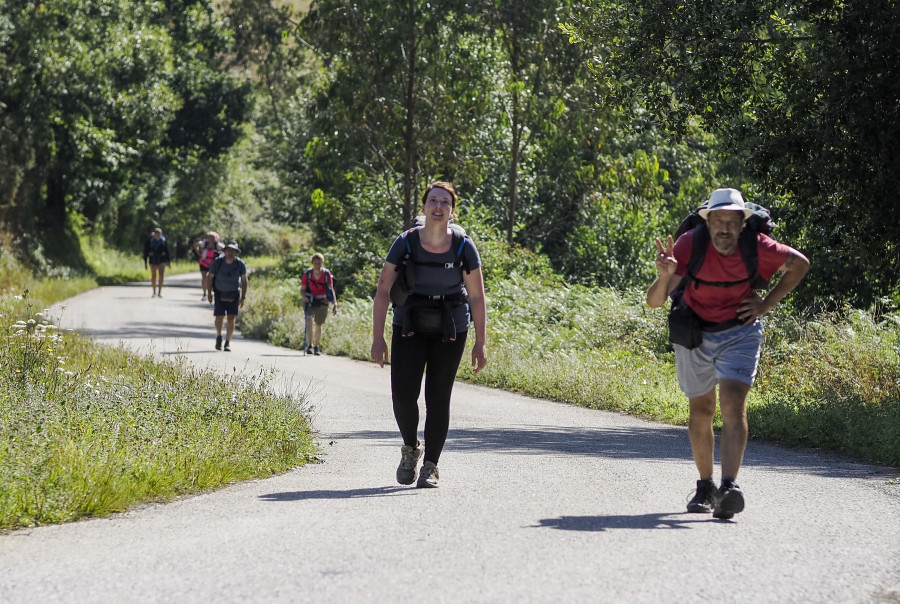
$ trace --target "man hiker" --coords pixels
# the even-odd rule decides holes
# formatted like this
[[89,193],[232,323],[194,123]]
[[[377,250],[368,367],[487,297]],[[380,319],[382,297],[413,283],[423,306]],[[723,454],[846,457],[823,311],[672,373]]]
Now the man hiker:
[[[647,304],[653,308],[660,307],[685,278],[683,301],[695,314],[702,332],[702,343],[691,349],[676,342],[674,346],[679,387],[689,399],[689,437],[693,458],[700,475],[694,497],[687,505],[688,512],[713,512],[714,517],[726,520],[744,509],[744,497],[736,481],[748,438],[746,398],[756,375],[763,335],[760,319],[799,284],[809,269],[809,261],[804,255],[762,233],[747,232],[752,246],[754,237],[758,258],[757,275],[767,280],[777,273],[783,273],[776,285],[762,299],[750,285],[756,275],[751,275],[739,245],[741,233],[754,210],[747,208],[739,190],[716,189],[698,212],[704,222],[675,240],[669,235],[665,245],[657,238],[656,267],[659,275],[647,292]],[[723,420],[720,438],[721,482],[718,490],[713,482],[715,438],[712,424],[718,402]],[[698,269],[684,276],[691,258],[692,245],[703,238],[708,239],[709,244]]]
[[224,350],[231,351],[230,344],[235,327],[236,318],[246,299],[248,284],[247,269],[245,263],[238,256],[240,249],[237,243],[233,241],[226,244],[222,256],[215,259],[211,265],[207,274],[207,283],[208,299],[211,304],[214,300],[214,308],[215,326],[217,334],[215,347],[218,351],[222,349],[222,332],[223,320],[227,315],[227,323]]

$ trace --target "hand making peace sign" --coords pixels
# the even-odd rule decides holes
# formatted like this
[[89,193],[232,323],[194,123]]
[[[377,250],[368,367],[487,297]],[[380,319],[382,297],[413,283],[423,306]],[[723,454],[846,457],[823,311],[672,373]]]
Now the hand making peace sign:
[[677,267],[677,261],[674,256],[674,240],[670,234],[664,247],[660,238],[655,238],[658,253],[656,257],[656,267],[660,276],[666,277],[674,274]]

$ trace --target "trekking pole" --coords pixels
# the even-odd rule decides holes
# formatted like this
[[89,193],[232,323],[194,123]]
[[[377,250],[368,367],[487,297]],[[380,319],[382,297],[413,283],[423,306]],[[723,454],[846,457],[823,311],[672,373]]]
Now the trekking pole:
[[304,356],[308,355],[307,354],[308,346],[308,342],[307,338],[308,330],[309,305],[304,301],[304,335],[303,348]]

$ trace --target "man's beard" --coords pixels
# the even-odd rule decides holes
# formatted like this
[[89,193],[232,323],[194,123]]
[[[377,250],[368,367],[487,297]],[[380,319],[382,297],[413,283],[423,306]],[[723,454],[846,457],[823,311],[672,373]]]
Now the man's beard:
[[712,241],[715,248],[721,255],[729,255],[734,252],[738,244],[738,238],[734,237],[724,240],[717,235],[712,235]]

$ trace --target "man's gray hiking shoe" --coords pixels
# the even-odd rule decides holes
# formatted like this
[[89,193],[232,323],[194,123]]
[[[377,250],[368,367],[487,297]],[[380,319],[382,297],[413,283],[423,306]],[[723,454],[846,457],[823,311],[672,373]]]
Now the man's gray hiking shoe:
[[717,494],[715,508],[713,512],[713,516],[718,519],[726,520],[731,518],[737,513],[743,511],[745,503],[743,495],[739,487],[733,480],[724,478]]
[[714,482],[710,479],[701,479],[697,481],[697,487],[694,496],[687,504],[687,511],[691,513],[707,513],[712,512],[716,502],[717,488]]
[[417,485],[418,488],[437,488],[439,485],[439,474],[437,466],[432,461],[426,461],[423,465],[418,478]]
[[396,472],[396,476],[398,483],[406,485],[412,484],[416,479],[418,462],[424,453],[424,448],[418,440],[415,447],[405,445],[401,446],[401,460]]

